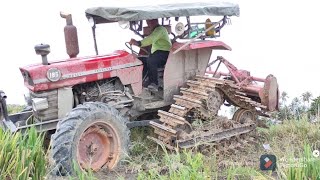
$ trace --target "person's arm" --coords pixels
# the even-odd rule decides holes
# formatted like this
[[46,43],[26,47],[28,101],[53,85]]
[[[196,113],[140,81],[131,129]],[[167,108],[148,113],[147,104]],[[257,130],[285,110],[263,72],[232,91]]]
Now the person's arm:
[[149,36],[148,36],[142,40],[138,42],[140,47],[143,47],[151,45],[153,41],[157,40],[157,38],[158,40],[160,36],[162,32],[161,32],[160,28],[155,29]]

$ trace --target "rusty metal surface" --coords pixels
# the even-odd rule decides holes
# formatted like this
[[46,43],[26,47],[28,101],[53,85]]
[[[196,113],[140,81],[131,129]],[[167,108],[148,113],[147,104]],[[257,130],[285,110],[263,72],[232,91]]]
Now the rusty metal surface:
[[113,167],[118,156],[120,152],[119,146],[119,140],[113,128],[103,123],[96,123],[91,126],[82,134],[79,142],[77,145],[77,158],[80,166],[84,169],[91,169],[94,171],[101,169],[101,167],[105,165],[109,167]]
[[88,169],[90,166],[94,171],[99,169],[107,162],[110,152],[107,146],[108,146],[109,143],[108,138],[106,134],[102,132],[100,132],[100,129],[96,128],[92,128],[83,134],[80,141],[78,145],[78,151],[79,155],[78,160],[83,169]]
[[210,142],[218,142],[222,140],[231,138],[232,137],[240,136],[240,135],[248,133],[255,129],[255,125],[253,124],[247,124],[239,127],[227,129],[219,132],[214,132],[216,131],[212,130],[205,132],[198,136],[186,139],[180,140],[177,141],[178,146],[181,148],[191,148],[195,146],[195,145],[202,144]]
[[69,14],[60,13],[61,17],[66,19],[66,25],[64,28],[65,41],[67,54],[68,54],[70,58],[72,58],[76,57],[79,53],[79,45],[78,41],[77,28],[73,25],[72,20],[72,16],[73,15]]
[[[247,98],[249,102],[250,101],[255,101],[258,106],[268,111],[273,111],[278,110],[279,98],[279,92],[278,85],[276,77],[272,75],[268,75],[266,79],[251,76],[249,71],[237,69],[234,65],[227,60],[221,56],[218,56],[217,59],[210,63],[209,62],[209,67],[205,74],[213,75],[213,77],[222,79],[223,78],[232,80],[234,82],[234,86],[236,86],[244,93],[240,96],[243,98]],[[223,63],[229,71],[228,73],[218,72],[219,64],[213,72],[212,65],[217,62]]]
[[278,87],[277,80],[273,75],[269,75],[266,79],[264,86],[262,90],[262,103],[268,107],[268,110],[273,111],[278,109],[279,99],[279,92]]
[[236,121],[237,122],[241,123],[241,124],[253,122],[256,122],[256,117],[254,116],[256,116],[253,111],[245,109],[241,109],[241,108],[237,110],[234,114],[232,119]]
[[[234,81],[207,77],[200,76],[196,76],[194,80],[186,80],[188,88],[181,88],[182,95],[175,95],[174,97],[175,103],[171,105],[169,112],[159,111],[158,112],[161,124],[154,122],[150,124],[154,129],[156,137],[148,137],[157,143],[166,146],[169,150],[174,147],[181,148],[190,148],[196,145],[211,143],[216,144],[219,146],[223,144],[223,151],[229,149],[240,148],[245,140],[239,137],[246,135],[254,130],[256,126],[255,121],[256,114],[264,114],[266,109],[267,108],[260,103],[256,102],[245,96],[245,92],[242,91],[241,87],[236,85]],[[217,115],[217,111],[225,100],[226,101],[235,106],[240,107],[240,111],[235,113],[233,121]],[[204,125],[200,128],[191,124],[200,119]]]

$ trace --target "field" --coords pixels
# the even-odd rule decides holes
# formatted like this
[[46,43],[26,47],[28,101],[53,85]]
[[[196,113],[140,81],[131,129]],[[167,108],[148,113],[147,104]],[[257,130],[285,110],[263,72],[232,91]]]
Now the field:
[[[268,129],[262,128],[258,128],[256,132],[256,139],[255,143],[248,144],[243,150],[235,153],[216,154],[215,150],[211,149],[202,154],[194,150],[170,152],[146,139],[146,136],[152,134],[151,128],[139,128],[133,129],[131,134],[132,142],[130,150],[130,154],[121,167],[112,172],[86,173],[76,170],[77,173],[75,177],[59,178],[60,179],[168,179],[229,179],[309,179],[313,180],[320,179],[320,157],[313,158],[312,151],[320,148],[320,124],[307,122],[304,118],[299,120],[285,120],[282,124],[276,125],[270,125]],[[53,168],[48,165],[47,153],[42,147],[43,137],[31,129],[27,139],[19,134],[13,135],[0,130],[0,179],[58,179],[50,175],[50,170]],[[270,171],[263,171],[259,170],[259,159],[262,154],[274,154],[277,158],[277,168],[274,172]],[[266,150],[262,144],[268,144],[271,148]]]

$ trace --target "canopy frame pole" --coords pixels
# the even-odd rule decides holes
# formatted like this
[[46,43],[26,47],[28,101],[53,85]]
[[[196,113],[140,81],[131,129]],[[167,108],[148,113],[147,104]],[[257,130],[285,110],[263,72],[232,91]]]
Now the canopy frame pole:
[[135,33],[137,35],[142,38],[144,38],[144,36],[138,32],[140,27],[141,29],[143,25],[143,21],[140,21],[140,23],[138,29],[132,28],[136,26],[133,25],[137,23],[134,21],[130,21],[130,23],[129,21],[130,25],[129,29]]
[[94,42],[94,46],[96,54],[97,56],[98,54],[98,50],[96,38],[96,30],[95,32],[96,27],[96,23],[94,21],[94,25],[92,26],[92,30]]

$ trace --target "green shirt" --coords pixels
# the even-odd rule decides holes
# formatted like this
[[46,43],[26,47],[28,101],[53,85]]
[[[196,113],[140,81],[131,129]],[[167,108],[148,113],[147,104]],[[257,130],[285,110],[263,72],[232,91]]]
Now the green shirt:
[[160,50],[166,51],[170,51],[170,50],[172,46],[168,33],[167,29],[166,28],[162,26],[159,26],[154,29],[154,30],[150,35],[141,40],[141,47],[152,45],[151,51],[152,55],[155,51]]

